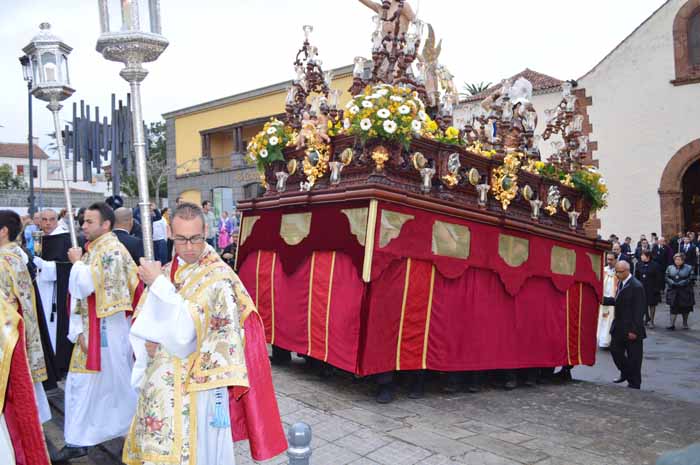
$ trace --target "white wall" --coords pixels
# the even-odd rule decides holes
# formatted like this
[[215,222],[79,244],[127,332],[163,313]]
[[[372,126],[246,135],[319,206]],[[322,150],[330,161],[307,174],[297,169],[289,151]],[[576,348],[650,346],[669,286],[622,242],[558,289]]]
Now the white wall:
[[672,29],[675,15],[686,0],[671,0],[607,58],[578,82],[593,100],[593,105],[588,110],[593,129],[590,140],[598,142],[598,150],[594,154],[610,189],[609,207],[598,214],[602,224],[601,235],[606,238],[611,232],[623,237],[628,235],[636,239],[641,233],[660,232],[661,225],[658,189],[662,173],[670,158],[683,146],[700,137],[700,84],[675,87],[670,82],[675,76]]
[[[34,165],[39,169],[38,177],[34,179],[34,185],[35,189],[43,188],[54,189],[62,189],[63,185],[61,180],[48,179],[48,159],[34,159]],[[92,183],[83,181],[76,182],[70,181],[70,186],[73,189],[85,191],[103,193],[108,191],[108,183],[104,181],[96,181]],[[25,179],[28,187],[29,183],[29,164],[27,159],[10,157],[0,157],[0,165],[7,164],[11,166],[14,176],[17,172],[16,166],[20,165],[24,165]],[[66,161],[66,167],[68,170],[69,181],[72,175],[72,162]],[[105,176],[101,172],[99,176]]]

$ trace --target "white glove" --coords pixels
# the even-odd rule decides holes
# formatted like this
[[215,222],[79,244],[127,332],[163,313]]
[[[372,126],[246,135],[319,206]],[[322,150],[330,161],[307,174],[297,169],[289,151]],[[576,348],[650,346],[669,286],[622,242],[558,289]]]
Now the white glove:
[[42,268],[44,263],[43,259],[37,256],[36,255],[33,259],[33,262],[35,266],[39,269],[41,269]]

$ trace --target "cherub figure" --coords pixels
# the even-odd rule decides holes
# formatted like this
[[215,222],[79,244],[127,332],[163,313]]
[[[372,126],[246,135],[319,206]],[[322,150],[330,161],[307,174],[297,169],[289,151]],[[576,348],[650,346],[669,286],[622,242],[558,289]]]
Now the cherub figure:
[[302,113],[301,129],[298,136],[297,143],[297,149],[301,149],[306,145],[309,140],[313,141],[316,136],[317,130],[317,121],[316,117],[311,115],[308,110]]

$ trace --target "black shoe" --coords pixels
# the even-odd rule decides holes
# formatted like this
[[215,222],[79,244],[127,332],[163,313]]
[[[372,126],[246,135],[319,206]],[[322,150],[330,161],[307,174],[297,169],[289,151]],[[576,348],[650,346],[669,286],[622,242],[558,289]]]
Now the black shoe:
[[672,331],[675,330],[675,326],[670,326],[665,329],[670,330]]
[[88,447],[70,447],[64,446],[61,450],[57,452],[54,456],[50,457],[52,463],[57,464],[61,463],[65,463],[73,459],[74,459],[86,456],[88,453]]
[[447,394],[454,394],[458,392],[459,390],[459,384],[455,382],[448,382],[443,388],[443,392]]
[[563,383],[572,381],[573,379],[571,374],[571,370],[567,368],[562,368],[561,370],[553,375],[553,378],[558,380],[558,381]]
[[627,381],[627,379],[625,377],[621,376],[618,378],[613,380],[613,383],[619,384],[620,383]]
[[376,397],[376,402],[380,404],[386,404],[391,403],[394,399],[394,388],[390,385],[381,385],[378,393]]
[[328,379],[332,378],[335,372],[335,368],[332,366],[324,363],[319,373],[319,374],[320,379]]
[[410,390],[408,396],[408,398],[413,399],[420,399],[424,398],[425,394],[424,382],[416,382],[411,385]]
[[628,388],[636,389],[638,390],[640,389],[640,385],[636,385],[628,384]]
[[690,329],[688,325],[684,325],[682,329],[684,330],[688,330]]

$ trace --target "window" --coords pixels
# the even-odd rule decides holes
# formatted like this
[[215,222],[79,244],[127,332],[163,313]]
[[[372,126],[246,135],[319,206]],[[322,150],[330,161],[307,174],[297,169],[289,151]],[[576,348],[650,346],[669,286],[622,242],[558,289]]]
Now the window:
[[675,64],[675,79],[670,82],[676,86],[700,83],[700,0],[687,0],[680,8],[674,20],[673,27],[674,58]]
[[24,176],[25,171],[25,167],[22,165],[17,165],[16,168],[16,176]]
[[700,66],[700,9],[693,14],[689,21],[688,28],[688,53],[689,61],[691,66]]

